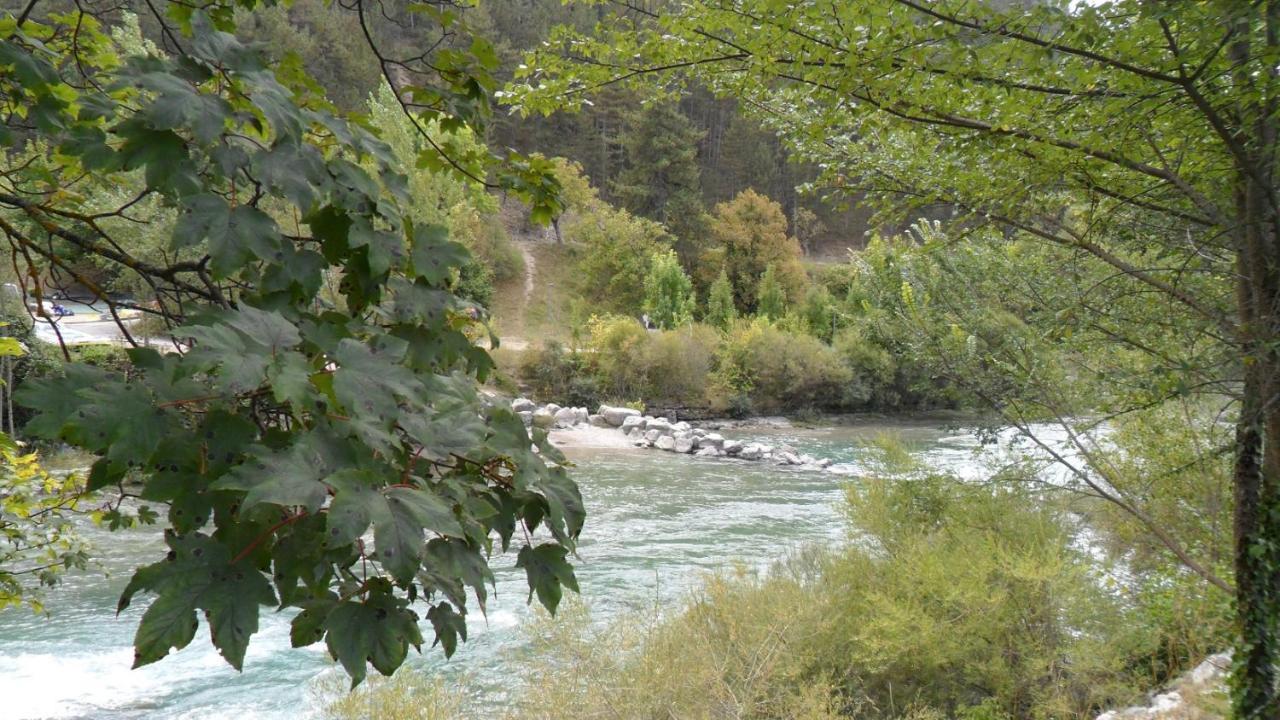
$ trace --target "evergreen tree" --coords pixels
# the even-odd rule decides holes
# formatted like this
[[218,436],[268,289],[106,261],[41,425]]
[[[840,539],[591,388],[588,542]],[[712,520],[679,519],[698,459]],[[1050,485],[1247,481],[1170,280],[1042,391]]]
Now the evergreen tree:
[[684,263],[692,263],[707,232],[706,214],[702,201],[697,147],[704,133],[696,128],[675,104],[655,103],[632,115],[624,142],[626,166],[613,183],[613,194],[625,208],[634,213],[663,223],[678,240],[677,249]]
[[782,318],[786,311],[787,300],[785,290],[779,278],[775,265],[771,263],[767,266],[758,286],[756,294],[757,299],[756,312],[757,316],[764,317],[773,320]]
[[727,329],[737,317],[737,309],[734,302],[733,289],[726,271],[722,268],[720,274],[710,288],[707,300],[707,308],[705,318],[707,323],[722,329]]
[[834,300],[829,290],[824,285],[816,284],[811,286],[806,295],[802,313],[809,334],[821,339],[826,342],[830,342],[835,331],[836,315]]
[[692,321],[695,300],[691,281],[681,266],[675,252],[671,250],[653,252],[649,272],[644,281],[645,291],[644,310],[655,325],[661,328],[668,329],[688,324]]

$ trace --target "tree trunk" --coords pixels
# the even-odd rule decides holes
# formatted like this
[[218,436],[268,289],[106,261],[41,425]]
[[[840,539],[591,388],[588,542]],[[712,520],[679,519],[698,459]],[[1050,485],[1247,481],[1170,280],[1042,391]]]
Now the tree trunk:
[[[1241,720],[1280,720],[1280,697],[1277,686],[1277,665],[1280,661],[1280,433],[1280,253],[1275,212],[1271,198],[1270,168],[1263,161],[1254,164],[1254,176],[1241,178],[1238,199],[1239,217],[1237,267],[1241,355],[1243,359],[1244,387],[1236,436],[1236,460],[1234,469],[1236,598],[1240,640],[1235,661],[1235,711]],[[1270,129],[1261,128],[1260,139],[1271,135]]]

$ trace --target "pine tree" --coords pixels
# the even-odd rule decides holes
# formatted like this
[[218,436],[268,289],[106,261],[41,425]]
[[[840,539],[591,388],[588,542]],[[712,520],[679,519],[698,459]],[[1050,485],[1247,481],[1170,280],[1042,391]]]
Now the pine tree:
[[770,263],[766,268],[758,286],[756,294],[757,299],[756,312],[758,316],[774,320],[780,319],[785,315],[787,300],[785,291],[779,278],[774,264]]
[[655,252],[652,256],[649,272],[645,279],[645,292],[644,309],[653,323],[660,328],[668,329],[688,324],[692,321],[695,300],[691,281],[681,266],[675,252],[671,250]]
[[835,302],[829,290],[824,285],[814,284],[806,294],[804,306],[802,312],[809,334],[829,343],[835,331],[836,319]]
[[705,318],[707,323],[722,329],[727,329],[737,317],[737,309],[734,302],[733,289],[726,271],[722,268],[720,274],[710,288],[707,300],[707,308]]
[[686,262],[692,263],[707,233],[706,214],[702,199],[697,147],[704,134],[672,103],[654,103],[632,116],[624,140],[626,167],[612,184],[613,194],[628,211],[663,223],[678,240],[676,250]]

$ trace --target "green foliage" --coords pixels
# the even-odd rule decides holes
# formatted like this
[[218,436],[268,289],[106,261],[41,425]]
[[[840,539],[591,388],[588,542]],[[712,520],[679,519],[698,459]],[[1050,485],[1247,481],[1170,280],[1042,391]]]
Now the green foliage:
[[659,331],[645,331],[639,323],[630,318],[613,316],[592,319],[589,342],[591,365],[588,370],[597,380],[608,400],[629,401],[638,397],[648,404],[699,405],[705,402],[705,393],[714,367],[716,348],[719,342],[718,333],[706,325],[689,324],[673,330]]
[[886,408],[896,407],[903,404],[902,389],[897,384],[900,360],[888,349],[870,337],[864,326],[856,324],[841,330],[833,340],[832,347],[841,357],[843,362],[851,371],[850,381],[845,391],[849,399],[865,405]]
[[90,365],[121,374],[128,372],[131,366],[131,361],[127,351],[120,346],[107,344],[85,344],[68,348],[73,362]]
[[787,312],[787,298],[786,293],[779,279],[776,266],[772,263],[767,265],[761,277],[755,293],[756,301],[756,314],[760,317],[775,320],[781,319]]
[[407,189],[413,200],[407,211],[408,217],[416,224],[448,226],[451,237],[471,250],[472,258],[459,267],[453,289],[460,296],[487,308],[491,304],[494,283],[510,279],[522,273],[523,261],[496,216],[497,206],[483,184],[471,178],[431,164],[418,163],[417,158],[437,147],[443,148],[451,157],[464,159],[471,163],[470,172],[476,176],[482,171],[474,159],[483,155],[485,147],[466,126],[446,132],[439,121],[418,122],[404,113],[389,86],[384,81],[368,101],[369,120],[392,150],[399,165],[407,170]]
[[[1147,661],[1152,647],[1196,638],[1193,628],[1165,621],[1167,602],[1140,589],[1161,585],[1160,577],[1138,574],[1121,590],[1106,587],[1072,516],[1082,508],[1057,496],[925,474],[896,463],[869,463],[872,467],[897,465],[902,473],[865,478],[847,487],[845,506],[852,536],[843,548],[795,553],[762,576],[741,571],[713,576],[679,606],[638,612],[602,628],[577,609],[557,621],[543,620],[530,628],[533,654],[561,659],[562,672],[539,672],[520,703],[523,713],[545,718],[547,706],[578,717],[736,717],[756,719],[863,717],[878,718],[1005,718],[1090,717],[1100,708],[1134,702],[1148,685],[1163,683],[1198,659],[1178,658],[1154,674]],[[1222,641],[1227,609],[1201,607],[1209,645]],[[1187,607],[1205,599],[1205,592],[1181,584]]]
[[826,342],[831,343],[839,321],[834,300],[825,286],[819,285],[811,285],[807,292],[800,312],[809,333]]
[[416,669],[407,669],[388,679],[375,678],[364,686],[351,692],[337,677],[327,676],[317,682],[313,690],[323,706],[322,717],[326,720],[368,720],[372,718],[395,718],[399,720],[457,720],[463,716],[465,696],[442,678],[430,676]]
[[577,168],[563,163],[558,171],[562,183],[571,188],[569,199],[570,214],[562,223],[564,238],[578,247],[576,282],[581,295],[595,307],[606,312],[637,315],[645,300],[645,279],[651,267],[653,255],[670,247],[671,239],[659,223],[630,215],[601,201]]
[[748,397],[755,410],[766,411],[808,409],[838,406],[852,374],[833,350],[813,337],[785,332],[760,318],[752,321],[739,321],[726,335],[717,352],[714,405],[727,410],[741,396]]
[[601,381],[602,392],[608,398],[618,399],[643,397],[647,384],[647,374],[641,360],[650,341],[649,333],[637,319],[625,316],[593,316],[588,325],[588,347],[592,354],[591,363],[592,370]]
[[612,184],[613,193],[623,206],[632,213],[660,222],[677,238],[676,247],[682,259],[689,263],[697,257],[706,233],[697,159],[698,145],[703,136],[675,104],[668,102],[652,102],[631,116],[624,144],[627,165]]
[[526,350],[520,365],[520,376],[537,398],[552,398],[574,405],[592,407],[598,405],[600,392],[595,379],[587,370],[585,359],[581,353],[567,351],[564,345],[554,340],[547,340],[541,348]]
[[696,305],[691,281],[682,268],[674,250],[655,252],[652,256],[650,268],[644,280],[645,294],[643,308],[653,324],[660,329],[670,329],[691,323]]
[[737,310],[734,302],[733,289],[726,272],[723,268],[719,275],[710,287],[707,298],[707,305],[704,320],[709,324],[722,330],[727,329],[737,318]]
[[[681,606],[647,609],[628,614],[606,625],[595,622],[582,602],[563,611],[563,620],[543,616],[525,631],[530,637],[529,655],[552,659],[549,668],[532,677],[517,700],[520,716],[543,720],[564,716],[634,720],[654,717],[831,720],[841,717],[839,700],[828,683],[805,676],[800,643],[803,632],[817,626],[810,589],[797,582],[776,582],[764,593],[746,574],[712,577]],[[660,610],[680,611],[660,616]]]
[[253,12],[240,11],[237,15],[237,23],[245,39],[263,43],[274,61],[280,62],[294,56],[335,103],[348,110],[357,109],[382,81],[375,58],[363,38],[359,20],[355,15],[317,0],[299,0],[291,4],[263,8]]
[[651,404],[661,403],[669,406],[700,405],[706,402],[706,394],[715,365],[719,335],[714,329],[702,324],[691,324],[674,330],[650,333],[648,343],[639,359],[647,378],[646,391],[639,396]]
[[[476,390],[493,363],[474,343],[476,307],[458,295],[456,283],[471,254],[436,218],[416,217],[408,168],[422,166],[458,178],[488,173],[545,219],[560,211],[549,162],[536,157],[494,159],[478,144],[450,164],[430,141],[407,157],[383,139],[379,123],[353,122],[313,95],[314,85],[289,58],[275,65],[237,38],[232,7],[170,5],[173,55],[129,55],[87,14],[50,15],[48,22],[0,20],[0,89],[6,109],[5,141],[35,139],[21,150],[29,157],[0,193],[0,227],[34,283],[60,272],[92,282],[46,246],[56,239],[144,281],[181,344],[176,353],[132,347],[127,374],[111,363],[68,362],[64,374],[25,383],[19,399],[36,412],[25,431],[83,449],[95,457],[85,485],[90,493],[130,483],[130,493],[164,509],[166,556],[137,569],[118,602],[121,610],[145,593],[152,597],[135,634],[135,667],[151,663],[191,643],[203,614],[215,648],[239,670],[263,606],[298,608],[290,638],[296,647],[322,641],[356,684],[365,678],[368,664],[389,675],[424,641],[416,608],[424,605],[437,641],[449,655],[466,635],[468,595],[483,609],[492,578],[490,555],[538,530],[537,557],[562,560],[523,564],[542,602],[554,608],[562,586],[577,587],[566,558],[583,526],[585,508],[559,454],[504,406],[489,403]],[[477,39],[469,52],[451,50],[433,55],[436,84],[401,88],[425,109],[411,124],[424,143],[438,122],[440,144],[481,129],[489,111],[491,47]],[[135,256],[90,215],[95,205],[65,187],[139,181],[147,196],[176,215],[168,252],[158,260]],[[15,469],[17,523],[40,499],[21,499],[43,478],[24,464]],[[126,517],[114,504],[101,518],[113,527],[158,520],[148,505]],[[47,533],[50,565],[73,562],[53,525],[26,532]],[[465,33],[453,11],[425,4],[414,11]],[[25,559],[5,559],[0,569],[26,571]],[[112,216],[131,218],[128,202]]]
[[43,589],[56,586],[67,569],[85,568],[88,561],[90,548],[78,535],[73,523],[73,516],[84,512],[79,504],[84,478],[73,473],[57,477],[43,469],[36,454],[24,452],[8,435],[0,434],[0,609],[24,604],[36,611],[42,611]]
[[[1236,495],[1234,581],[1229,581],[1143,509],[1159,495],[1137,481],[1114,493],[1106,486],[1114,472],[1093,453],[1067,469],[1075,488],[1102,495],[1133,516],[1172,557],[1204,581],[1236,596],[1239,619],[1235,709],[1241,717],[1267,717],[1280,703],[1280,598],[1273,591],[1280,579],[1280,472],[1280,426],[1280,251],[1274,237],[1280,205],[1263,199],[1275,197],[1277,120],[1268,101],[1280,88],[1271,66],[1280,41],[1263,6],[1221,2],[1156,7],[1136,0],[1096,4],[867,2],[795,7],[763,0],[748,0],[727,14],[719,2],[687,2],[638,22],[599,25],[593,38],[568,30],[557,37],[573,54],[537,53],[539,87],[523,94],[533,108],[555,103],[557,89],[599,86],[619,79],[617,68],[665,68],[627,77],[653,79],[665,87],[703,84],[720,97],[733,97],[823,173],[810,188],[834,188],[837,195],[866,197],[888,221],[947,206],[957,231],[948,242],[939,227],[916,230],[935,258],[876,273],[900,272],[902,333],[878,321],[864,326],[879,344],[912,353],[927,372],[904,383],[908,388],[937,380],[970,397],[978,397],[1025,430],[1031,421],[1052,419],[1079,449],[1103,445],[1103,426],[1065,419],[1084,411],[1119,416],[1189,397],[1213,398],[1224,406],[1219,417],[1236,425],[1232,482]],[[956,241],[984,238],[986,266]],[[1031,245],[1042,263],[1013,258]]]

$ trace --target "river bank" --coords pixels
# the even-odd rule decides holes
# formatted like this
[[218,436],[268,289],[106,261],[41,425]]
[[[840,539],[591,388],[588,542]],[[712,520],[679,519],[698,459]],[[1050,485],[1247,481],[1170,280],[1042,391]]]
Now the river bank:
[[[530,429],[545,429],[552,444],[562,448],[634,448],[729,461],[756,462],[806,471],[853,475],[863,469],[858,459],[846,451],[826,454],[806,452],[802,437],[829,427],[859,428],[893,426],[899,430],[916,425],[923,427],[950,427],[961,433],[962,426],[971,429],[989,423],[989,419],[969,413],[914,413],[899,417],[879,415],[838,415],[794,422],[783,416],[763,416],[747,418],[716,418],[692,422],[651,415],[629,407],[600,405],[594,413],[583,407],[563,407],[554,403],[538,404],[523,396],[510,401],[511,407]],[[768,438],[780,434],[795,434],[796,441],[773,442]],[[880,442],[884,437],[866,437],[866,443]]]

